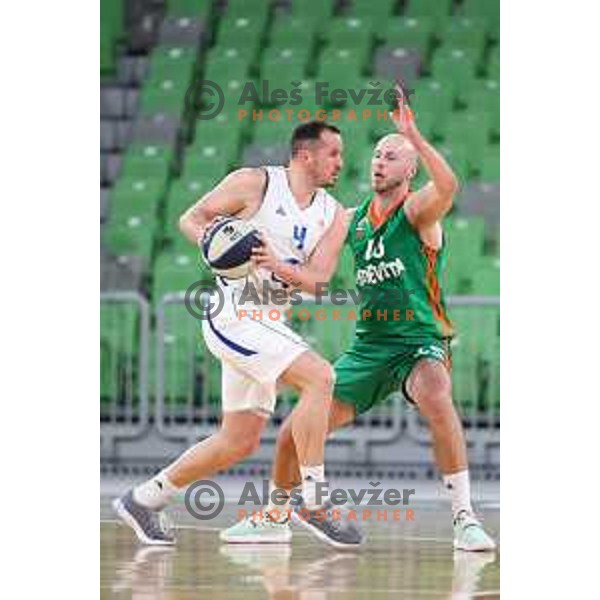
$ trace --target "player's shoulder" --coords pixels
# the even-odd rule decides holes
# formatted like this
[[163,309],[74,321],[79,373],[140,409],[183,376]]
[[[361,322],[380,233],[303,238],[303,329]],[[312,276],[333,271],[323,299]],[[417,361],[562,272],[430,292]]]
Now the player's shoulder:
[[237,182],[251,184],[264,184],[264,183],[268,176],[267,171],[262,167],[241,167],[230,172],[226,177],[227,180],[234,180]]

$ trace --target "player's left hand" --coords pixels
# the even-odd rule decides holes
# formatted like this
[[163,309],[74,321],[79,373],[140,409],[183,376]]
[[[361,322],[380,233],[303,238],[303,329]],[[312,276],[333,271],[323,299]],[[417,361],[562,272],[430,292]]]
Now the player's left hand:
[[413,112],[409,106],[403,90],[400,84],[397,84],[395,89],[397,93],[397,106],[392,114],[392,118],[396,125],[398,132],[411,140],[420,135],[416,125]]
[[263,245],[253,248],[251,260],[254,268],[262,268],[272,272],[276,272],[280,262],[276,257],[270,246],[262,236]]

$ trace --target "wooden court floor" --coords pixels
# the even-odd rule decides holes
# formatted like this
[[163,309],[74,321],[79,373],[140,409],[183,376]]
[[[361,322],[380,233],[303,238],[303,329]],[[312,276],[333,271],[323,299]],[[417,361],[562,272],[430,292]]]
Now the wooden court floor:
[[[263,598],[305,600],[403,598],[434,598],[460,600],[483,598],[499,598],[499,554],[454,552],[451,545],[452,533],[446,504],[427,503],[414,505],[414,522],[369,520],[364,524],[368,539],[360,552],[341,552],[324,545],[303,530],[294,529],[292,545],[251,546],[247,545],[223,545],[218,538],[218,530],[236,521],[237,507],[228,504],[219,517],[209,522],[196,521],[180,505],[172,513],[177,529],[178,544],[173,548],[145,548],[138,544],[132,531],[115,520],[108,498],[101,498],[101,599],[161,600],[223,599],[238,598],[250,600]],[[490,506],[480,511],[490,532],[498,539],[499,513],[497,507]]]

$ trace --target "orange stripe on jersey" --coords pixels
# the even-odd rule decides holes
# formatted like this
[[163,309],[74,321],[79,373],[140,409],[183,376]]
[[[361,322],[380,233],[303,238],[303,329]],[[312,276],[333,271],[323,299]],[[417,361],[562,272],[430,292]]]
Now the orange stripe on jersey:
[[405,201],[409,193],[408,191],[406,194],[391,202],[388,206],[383,207],[380,196],[375,196],[370,203],[368,209],[368,217],[374,229],[377,229],[386,222],[389,218]]
[[442,329],[442,336],[447,337],[454,332],[454,328],[445,311],[441,301],[441,287],[436,272],[436,267],[438,255],[438,251],[426,245],[422,245],[422,250],[427,260],[426,283],[426,287],[428,295],[428,299],[431,306],[434,317],[440,321]]

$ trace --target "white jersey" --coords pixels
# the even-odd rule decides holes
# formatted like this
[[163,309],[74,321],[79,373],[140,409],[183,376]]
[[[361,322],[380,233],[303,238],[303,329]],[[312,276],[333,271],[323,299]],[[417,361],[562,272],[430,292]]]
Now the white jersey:
[[[277,258],[291,264],[302,265],[306,263],[317,245],[333,222],[338,203],[329,193],[322,189],[317,190],[310,205],[304,209],[300,208],[290,189],[286,169],[281,167],[264,167],[268,180],[263,201],[259,209],[248,221],[255,226],[268,242]],[[275,277],[271,272],[264,269],[257,269],[247,279],[222,282],[223,287],[227,289],[235,289],[237,300],[247,282],[252,282],[259,294],[266,290],[284,289],[286,285]]]
[[[263,296],[263,286],[268,292],[286,289],[286,284],[276,279],[271,272],[261,269],[242,280],[228,280],[217,278],[225,300],[220,313],[202,321],[204,338],[211,353],[221,360],[223,412],[255,411],[261,414],[270,414],[275,407],[278,378],[300,355],[310,349],[309,345],[285,323],[285,311],[290,304]],[[334,198],[322,189],[317,190],[310,205],[303,210],[299,207],[289,187],[286,171],[283,167],[266,167],[268,181],[263,201],[258,211],[249,220],[263,235],[278,258],[289,263],[302,265],[306,263],[317,245],[332,224],[338,204]],[[257,292],[253,298],[240,302],[245,286],[253,283]],[[270,316],[273,307],[281,317],[271,321]]]

